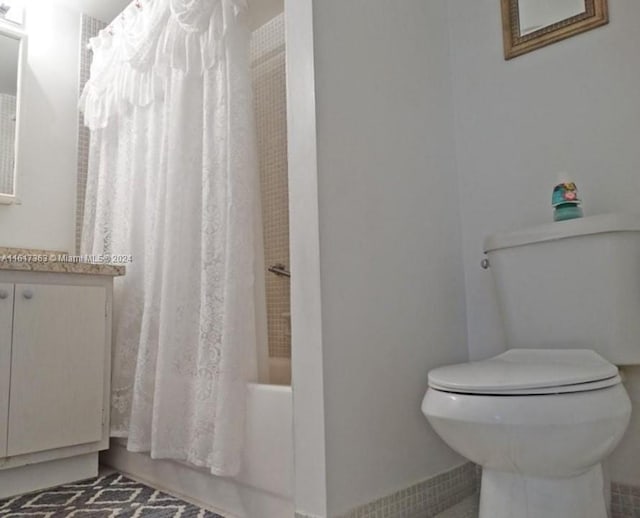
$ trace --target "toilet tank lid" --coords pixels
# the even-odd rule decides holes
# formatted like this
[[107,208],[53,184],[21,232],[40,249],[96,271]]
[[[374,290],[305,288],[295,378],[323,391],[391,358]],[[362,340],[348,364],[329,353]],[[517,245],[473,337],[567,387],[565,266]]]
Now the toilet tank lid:
[[436,389],[480,394],[485,393],[508,393],[514,390],[551,388],[595,382],[618,376],[618,368],[604,359],[594,351],[585,349],[513,349],[490,359],[436,368],[428,373],[429,386]]
[[484,242],[484,252],[488,253],[496,250],[526,245],[541,242],[550,241],[585,235],[613,232],[619,232],[640,231],[640,214],[626,213],[614,213],[598,215],[563,221],[537,226],[515,231],[494,234],[487,237]]

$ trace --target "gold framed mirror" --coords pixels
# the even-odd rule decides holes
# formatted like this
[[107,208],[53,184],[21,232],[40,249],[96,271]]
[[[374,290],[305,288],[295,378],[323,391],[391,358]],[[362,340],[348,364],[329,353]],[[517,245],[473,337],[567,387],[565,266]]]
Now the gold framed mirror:
[[531,51],[608,23],[608,9],[607,0],[501,0],[503,29],[504,55],[507,60]]

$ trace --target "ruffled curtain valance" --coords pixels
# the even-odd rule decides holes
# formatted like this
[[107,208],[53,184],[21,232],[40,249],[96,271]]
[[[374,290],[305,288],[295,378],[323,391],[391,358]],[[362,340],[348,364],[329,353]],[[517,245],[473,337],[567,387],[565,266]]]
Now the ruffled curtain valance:
[[225,57],[225,44],[236,24],[232,23],[236,17],[247,15],[247,0],[148,0],[133,4],[110,26],[90,41],[93,54],[90,79],[85,86],[80,99],[80,108],[84,115],[85,125],[91,129],[105,128],[119,111],[132,105],[143,107],[163,98],[166,79],[170,70],[178,70],[187,75],[201,75]]

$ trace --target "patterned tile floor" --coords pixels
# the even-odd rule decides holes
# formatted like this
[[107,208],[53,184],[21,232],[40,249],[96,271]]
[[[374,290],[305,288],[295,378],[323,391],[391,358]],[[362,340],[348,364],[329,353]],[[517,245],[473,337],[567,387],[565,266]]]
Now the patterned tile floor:
[[437,515],[435,518],[478,518],[478,509],[479,495],[477,494],[469,497],[447,510]]
[[0,501],[0,518],[153,518],[224,518],[214,513],[202,509],[142,484],[129,479],[118,473],[114,473],[84,482],[62,486],[47,490]]

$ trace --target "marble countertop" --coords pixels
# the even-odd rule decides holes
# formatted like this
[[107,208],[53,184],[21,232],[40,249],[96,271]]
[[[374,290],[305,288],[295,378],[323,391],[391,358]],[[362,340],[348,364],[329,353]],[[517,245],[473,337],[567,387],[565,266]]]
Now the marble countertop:
[[102,275],[115,277],[125,275],[126,269],[122,263],[131,261],[129,257],[76,256],[63,252],[43,250],[0,247],[0,270],[27,271],[51,273],[66,273],[92,275]]

